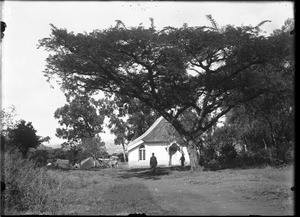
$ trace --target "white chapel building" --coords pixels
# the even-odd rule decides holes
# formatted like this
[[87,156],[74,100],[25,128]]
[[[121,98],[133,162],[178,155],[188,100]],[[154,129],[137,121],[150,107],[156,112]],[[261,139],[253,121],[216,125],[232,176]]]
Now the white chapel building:
[[129,143],[127,148],[128,156],[128,167],[150,167],[150,158],[153,152],[157,158],[158,166],[174,166],[181,165],[180,159],[183,153],[184,154],[185,160],[185,165],[190,165],[190,161],[188,153],[186,147],[179,143],[175,140],[171,142],[170,141],[168,130],[170,127],[174,127],[164,118],[160,116],[146,132],[139,137]]

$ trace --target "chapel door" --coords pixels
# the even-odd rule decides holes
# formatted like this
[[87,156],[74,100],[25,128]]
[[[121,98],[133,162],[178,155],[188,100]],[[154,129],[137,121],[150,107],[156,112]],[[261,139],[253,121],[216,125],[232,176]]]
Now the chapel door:
[[169,148],[169,166],[173,165],[172,160],[172,156],[178,151],[180,151],[180,147],[175,143],[173,143]]

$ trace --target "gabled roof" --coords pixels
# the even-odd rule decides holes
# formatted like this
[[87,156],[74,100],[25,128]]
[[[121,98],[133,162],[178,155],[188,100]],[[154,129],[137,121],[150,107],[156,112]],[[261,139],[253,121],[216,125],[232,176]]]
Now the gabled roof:
[[83,164],[91,160],[93,160],[92,157],[90,157],[86,158],[86,159],[81,161],[81,164]]
[[81,160],[80,167],[82,169],[88,169],[94,167],[95,167],[95,162],[93,158],[91,157],[90,157],[86,159],[82,161]]
[[147,131],[139,137],[134,140],[128,144],[128,146],[127,150],[129,151],[134,148],[143,143],[144,142],[150,142],[148,143],[155,142],[168,142],[169,140],[170,135],[169,132],[170,127],[173,127],[166,119],[161,116],[161,117],[157,119]]

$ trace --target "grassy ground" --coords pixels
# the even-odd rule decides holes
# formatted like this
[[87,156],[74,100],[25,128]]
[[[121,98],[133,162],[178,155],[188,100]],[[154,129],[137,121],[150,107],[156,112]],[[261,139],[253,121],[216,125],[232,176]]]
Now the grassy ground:
[[230,170],[198,172],[191,173],[190,171],[177,168],[159,168],[156,175],[151,175],[149,169],[126,169],[122,168],[104,169],[96,171],[85,171],[75,170],[71,171],[49,170],[48,173],[59,181],[59,188],[56,195],[48,201],[49,206],[55,207],[51,212],[45,214],[76,215],[127,215],[131,213],[143,213],[150,215],[205,214],[211,215],[236,214],[256,214],[293,215],[293,193],[290,188],[294,186],[293,179],[293,167],[286,167],[284,168],[272,168],[237,170]]
[[120,215],[130,213],[142,213],[146,212],[153,215],[160,214],[166,214],[154,200],[146,186],[142,184],[124,182],[123,179],[118,178],[118,173],[121,170],[115,169],[104,169],[96,171],[58,171],[60,170],[48,171],[52,176],[56,176],[60,181],[61,184],[59,193],[55,199],[60,205],[56,213],[54,214],[91,215],[95,214],[100,215],[113,215],[118,214]]

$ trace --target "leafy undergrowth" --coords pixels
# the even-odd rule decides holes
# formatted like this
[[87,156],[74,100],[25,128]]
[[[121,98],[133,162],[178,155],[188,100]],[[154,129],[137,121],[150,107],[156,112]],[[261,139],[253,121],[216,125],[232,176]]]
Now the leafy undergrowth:
[[40,168],[36,167],[34,162],[29,160],[23,159],[19,153],[13,153],[11,154],[5,153],[4,157],[5,161],[4,165],[1,169],[6,187],[4,192],[1,192],[1,214],[10,215],[15,215],[25,213],[25,214],[32,213],[39,213],[52,212],[57,209],[58,204],[50,198],[57,195],[58,189],[58,181],[53,177],[49,176],[44,168]]

